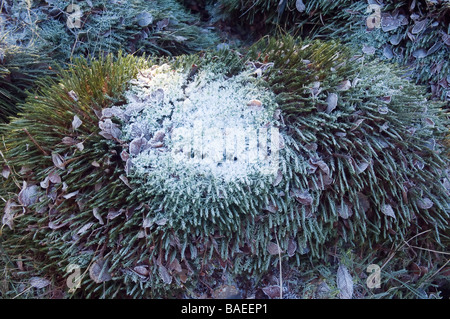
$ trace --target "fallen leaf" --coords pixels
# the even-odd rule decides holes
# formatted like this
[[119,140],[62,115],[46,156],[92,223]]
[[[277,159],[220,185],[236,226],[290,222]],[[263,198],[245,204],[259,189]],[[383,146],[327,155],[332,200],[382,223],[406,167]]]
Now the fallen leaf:
[[120,175],[119,178],[120,179],[124,182],[124,184],[130,188],[131,189],[133,189],[129,183],[129,182],[128,178],[124,175]]
[[270,255],[277,255],[283,252],[281,250],[279,247],[276,243],[272,242],[269,242],[267,246],[267,251],[268,251]]
[[136,16],[136,20],[139,26],[142,27],[146,27],[151,24],[153,23],[153,16],[148,12],[142,12]]
[[355,130],[363,123],[365,119],[358,119],[352,126],[350,129],[350,131],[354,131]]
[[58,225],[57,226],[54,222],[50,221],[48,224],[48,227],[53,230],[56,230],[65,226],[69,223],[68,222],[62,223]]
[[304,205],[312,205],[313,201],[313,199],[309,192],[305,190],[306,191],[301,191],[298,189],[293,189],[291,192],[291,196],[292,196],[299,202]]
[[61,183],[61,178],[59,174],[54,170],[48,175],[48,177],[50,182],[54,183],[52,184],[57,184]]
[[431,119],[429,118],[425,118],[424,121],[425,122],[427,126],[433,127],[435,126],[435,122]]
[[162,279],[164,283],[168,285],[171,284],[172,280],[172,277],[167,270],[163,265],[159,265],[158,269],[159,271],[160,278]]
[[222,285],[214,290],[212,294],[213,298],[216,299],[240,299],[242,298],[241,294],[239,290],[236,286],[232,285]]
[[378,111],[379,113],[384,115],[388,113],[389,112],[389,108],[385,106],[380,106],[379,108],[378,106]]
[[[155,225],[156,224],[160,226],[163,226],[167,223],[168,219],[166,218],[162,218],[160,219],[155,221]],[[191,250],[192,252],[192,249]]]
[[294,255],[297,249],[297,241],[296,243],[295,239],[290,239],[288,243],[287,253],[289,257],[295,256]]
[[70,137],[65,137],[62,139],[62,143],[66,145],[73,145],[77,144],[77,141],[74,139]]
[[68,92],[69,97],[71,97],[74,101],[78,101],[78,96],[75,91],[72,90]]
[[140,138],[136,138],[130,142],[129,149],[129,153],[132,155],[138,155],[141,151],[144,146],[147,145],[147,139],[146,139],[143,137],[138,137]]
[[353,213],[352,208],[346,203],[344,202],[343,201],[337,209],[339,216],[343,218],[343,219],[347,219],[353,215]]
[[2,169],[2,176],[3,178],[8,179],[9,176],[11,171],[10,170],[9,166],[5,165],[4,165]]
[[157,32],[158,31],[162,30],[169,25],[169,19],[167,18],[165,18],[161,20],[156,23]]
[[72,122],[72,127],[74,131],[78,129],[82,124],[82,122],[78,116],[76,115],[75,114]]
[[411,31],[412,34],[417,34],[421,32],[425,27],[429,20],[427,19],[423,19],[425,20],[417,21],[416,21],[414,26]]
[[81,141],[80,143],[77,143],[76,146],[81,153],[84,149],[84,145]]
[[90,278],[96,283],[100,283],[108,281],[112,279],[112,278],[109,272],[109,268],[107,262],[106,263],[103,259],[99,259],[93,263],[90,268],[89,271]]
[[65,169],[65,162],[63,157],[57,153],[52,153],[52,159],[54,166],[61,169]]
[[14,226],[14,215],[13,208],[18,206],[18,204],[13,201],[10,198],[6,203],[4,209],[4,214],[2,218],[2,225],[6,225],[12,230]]
[[109,220],[113,220],[114,219],[122,214],[124,210],[122,209],[116,210],[112,208],[111,207],[108,211],[107,217],[105,217]]
[[369,46],[363,45],[362,52],[366,54],[371,55],[375,54],[376,49],[372,46]]
[[391,205],[387,204],[386,204],[384,205],[383,205],[381,209],[382,213],[386,215],[394,218],[395,219],[396,219],[395,214]]
[[144,218],[143,221],[142,227],[145,228],[150,228],[153,224],[154,222],[152,218]]
[[50,285],[51,282],[48,280],[44,278],[38,277],[32,277],[29,282],[32,287],[39,289],[45,288],[46,286]]
[[272,185],[276,187],[277,186],[280,184],[283,178],[283,175],[280,169],[279,171],[278,169],[277,174],[277,175],[274,180],[272,184]]
[[309,162],[311,165],[319,167],[321,171],[327,175],[330,175],[330,170],[327,164],[322,160],[320,160],[310,159]]
[[18,196],[18,200],[20,204],[26,207],[30,206],[34,204],[38,201],[38,190],[39,190],[38,186],[34,185],[28,187],[26,182],[23,182],[23,187],[21,191],[19,192]]
[[264,207],[264,210],[268,211],[272,213],[276,213],[278,211],[278,207],[272,203],[270,202],[269,204]]
[[262,102],[258,100],[254,99],[251,99],[247,104],[250,110],[258,111],[262,109]]
[[391,47],[389,45],[385,45],[387,46],[384,46],[383,51],[383,55],[388,59],[392,59],[394,56],[394,54]]
[[104,222],[101,216],[98,211],[98,208],[96,207],[93,208],[93,213],[94,217],[98,220],[101,225],[104,225]]
[[268,297],[272,299],[279,298],[281,295],[281,291],[280,286],[276,285],[272,285],[274,286],[268,286],[264,288],[262,288],[262,290]]
[[345,80],[343,81],[337,86],[337,90],[342,91],[346,91],[350,89],[351,87],[351,82],[349,80]]
[[364,161],[356,165],[356,170],[357,174],[361,174],[362,173],[368,168],[370,164],[369,162],[364,162]]
[[45,189],[47,189],[50,185],[50,181],[48,175],[44,180],[40,182],[40,186]]
[[78,190],[73,192],[72,192],[62,196],[64,197],[62,198],[69,199],[77,195],[78,195],[79,191]]
[[397,35],[392,35],[389,40],[392,45],[398,45],[400,43],[401,39],[402,39],[400,34],[395,34]]
[[423,58],[427,56],[427,51],[425,49],[421,48],[419,48],[412,52],[412,56],[418,59]]
[[434,205],[432,201],[428,198],[422,198],[417,201],[417,205],[422,209],[428,209],[432,207]]
[[88,223],[78,230],[77,235],[80,235],[84,233],[95,224],[92,222],[90,222]]
[[304,12],[306,9],[306,7],[302,0],[297,0],[296,3],[296,9],[300,12]]
[[443,43],[441,42],[437,42],[429,49],[428,50],[426,54],[427,54],[427,56],[432,54],[438,51],[443,45]]
[[102,121],[99,121],[99,127],[101,131],[99,134],[105,138],[107,139],[111,139],[115,138],[116,139],[120,138],[121,134],[121,131],[118,124],[112,122],[111,119],[106,119]]
[[175,258],[169,265],[168,267],[170,271],[174,271],[178,273],[182,272],[182,268],[177,258]]
[[135,266],[133,269],[135,272],[142,276],[147,277],[149,274],[148,266],[144,265],[140,265],[142,266]]
[[345,265],[340,265],[337,272],[337,287],[339,290],[339,295],[340,299],[352,299],[353,291],[353,280],[348,270]]
[[335,93],[330,93],[327,98],[327,106],[326,113],[330,113],[336,108],[338,100],[338,95]]

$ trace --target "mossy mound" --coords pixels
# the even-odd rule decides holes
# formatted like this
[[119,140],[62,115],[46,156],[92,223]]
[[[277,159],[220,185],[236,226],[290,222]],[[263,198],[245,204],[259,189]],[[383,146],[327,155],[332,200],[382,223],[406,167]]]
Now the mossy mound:
[[246,33],[263,35],[281,30],[303,37],[322,39],[339,39],[355,48],[368,58],[372,56],[409,67],[410,76],[416,83],[428,86],[434,97],[448,101],[450,97],[450,67],[448,57],[450,53],[450,3],[446,1],[368,1],[340,0],[336,1],[286,0],[281,1],[271,0],[245,1],[233,0],[223,0],[216,2],[205,1],[209,4],[212,15],[239,25]]
[[79,1],[55,0],[57,1],[4,1],[2,8],[3,14],[8,18],[5,22],[5,29],[11,32],[10,41],[18,45],[33,45],[42,52],[63,63],[69,62],[73,57],[84,56],[97,56],[101,54],[116,53],[120,50],[129,53],[167,55],[173,55],[191,53],[206,49],[214,45],[217,39],[214,33],[206,27],[199,26],[196,17],[190,14],[176,1],[147,1],[143,0],[121,1],[107,1],[103,0]]
[[[449,189],[445,169],[449,163],[442,145],[448,123],[440,108],[441,104],[426,100],[421,90],[381,63],[367,63],[351,56],[349,50],[335,42],[299,41],[286,37],[280,40],[267,39],[253,46],[245,55],[225,50],[170,59],[147,60],[131,56],[111,56],[90,62],[78,59],[71,70],[62,72],[59,81],[42,85],[38,94],[29,97],[22,116],[4,127],[4,143],[1,147],[8,179],[2,181],[2,197],[6,202],[3,218],[3,246],[13,255],[25,251],[44,264],[42,272],[64,286],[69,264],[90,272],[83,277],[78,294],[85,297],[103,296],[169,297],[194,286],[201,276],[224,268],[236,275],[265,273],[281,255],[299,266],[302,258],[325,259],[330,245],[344,245],[350,248],[375,247],[402,242],[418,232],[426,231],[427,236],[414,238],[416,245],[425,243],[429,249],[439,249],[448,245]],[[215,134],[201,130],[202,146],[216,145],[228,119],[235,133],[241,128],[279,132],[274,143],[256,142],[268,152],[270,171],[261,170],[262,162],[239,162],[245,156],[234,148],[231,163],[220,161],[228,158],[228,151],[215,153],[219,160],[193,146],[188,148],[176,138],[175,129],[195,127],[195,119],[205,123]],[[244,150],[251,150],[252,141],[247,137]]]

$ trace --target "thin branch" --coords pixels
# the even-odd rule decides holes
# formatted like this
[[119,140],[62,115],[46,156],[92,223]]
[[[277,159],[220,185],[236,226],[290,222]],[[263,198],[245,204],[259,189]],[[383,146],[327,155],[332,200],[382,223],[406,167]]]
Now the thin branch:
[[31,135],[26,128],[23,128],[23,130],[28,136],[31,140],[39,149],[45,156],[49,156],[49,155],[37,142]]
[[282,271],[281,254],[281,250],[278,239],[277,233],[275,231],[275,237],[277,244],[278,248],[279,262],[279,270],[280,292],[280,299],[283,299],[282,291],[283,291]]

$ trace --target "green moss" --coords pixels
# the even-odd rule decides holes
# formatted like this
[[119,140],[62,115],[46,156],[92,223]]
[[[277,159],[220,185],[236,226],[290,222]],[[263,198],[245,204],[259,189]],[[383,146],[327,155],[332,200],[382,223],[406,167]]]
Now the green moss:
[[31,89],[35,86],[34,82],[39,79],[52,74],[50,59],[40,55],[34,50],[30,48],[23,48],[7,44],[2,41],[0,44],[0,123],[7,121],[8,117],[16,115],[20,108],[19,104],[24,101],[26,95],[26,91]]
[[7,21],[6,27],[13,32],[11,39],[19,44],[33,44],[42,52],[48,53],[51,57],[64,63],[75,57],[89,55],[95,57],[101,54],[116,53],[120,50],[129,53],[167,55],[190,53],[206,49],[214,45],[217,39],[214,33],[209,29],[199,26],[194,16],[188,14],[182,6],[175,1],[145,1],[141,0],[125,1],[110,1],[100,0],[75,2],[62,0],[47,3],[40,1],[18,1],[9,6],[7,2],[3,10],[12,18]]
[[359,52],[365,47],[372,51],[371,55],[366,54],[367,59],[372,56],[410,67],[409,75],[417,84],[428,85],[434,97],[447,101],[449,97],[449,64],[448,60],[449,52],[449,22],[450,4],[446,1],[416,1],[412,3],[408,1],[385,1],[380,8],[379,28],[370,29],[367,24],[367,20],[375,11],[370,9],[367,2],[347,0],[331,1],[324,0],[314,1],[301,1],[304,5],[300,12],[296,7],[297,0],[276,1],[272,0],[244,1],[231,0],[223,0],[216,3],[211,3],[212,12],[219,12],[221,17],[228,21],[238,21],[246,33],[250,28],[253,34],[263,35],[283,30],[297,36],[324,39],[339,39],[351,45]]
[[[401,77],[401,73],[380,62],[367,62],[352,57],[348,49],[335,42],[306,41],[297,43],[292,37],[266,39],[253,46],[245,55],[226,50],[170,59],[147,60],[131,56],[108,57],[92,62],[77,60],[72,69],[62,72],[60,81],[42,86],[37,97],[28,100],[22,117],[11,122],[5,129],[4,143],[1,148],[12,175],[4,182],[4,197],[10,205],[8,218],[13,217],[13,225],[3,227],[4,245],[12,255],[25,249],[37,259],[44,261],[43,271],[55,274],[64,286],[68,264],[76,264],[84,270],[91,267],[91,275],[84,277],[77,295],[85,297],[176,297],[196,286],[203,273],[210,274],[226,266],[233,275],[259,276],[278,263],[278,243],[283,257],[299,267],[304,256],[314,262],[327,258],[328,248],[334,244],[356,249],[401,243],[413,234],[427,230],[427,236],[415,238],[414,244],[443,250],[448,243],[449,194],[443,183],[448,160],[441,142],[446,133],[447,120],[440,109],[441,104],[427,100],[421,90]],[[130,119],[107,115],[112,109],[126,110],[130,103],[130,90],[151,66],[168,75],[179,72],[181,89],[188,96],[189,84],[199,82],[198,90],[210,88],[202,85],[202,76],[222,79],[224,88],[243,76],[251,85],[241,88],[247,90],[254,86],[273,95],[273,104],[281,111],[274,123],[284,137],[285,147],[280,150],[280,165],[275,178],[232,180],[222,184],[207,174],[203,177],[196,171],[167,178],[145,166],[141,172],[126,168],[127,151],[135,137],[119,134]],[[157,83],[149,77],[148,92],[139,98],[157,97]],[[178,91],[162,87],[166,98],[176,106]],[[209,99],[212,108],[220,107],[220,101]],[[26,213],[22,214],[22,207],[11,207],[12,202],[23,204]],[[156,101],[149,101],[146,107],[157,107]],[[146,168],[153,179],[145,178]],[[190,180],[202,185],[188,185]],[[169,67],[157,69],[165,63]]]

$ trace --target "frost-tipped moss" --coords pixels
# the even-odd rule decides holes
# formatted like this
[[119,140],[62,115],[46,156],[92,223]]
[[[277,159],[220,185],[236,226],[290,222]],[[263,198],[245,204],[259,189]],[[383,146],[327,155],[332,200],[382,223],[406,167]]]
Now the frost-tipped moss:
[[48,3],[40,1],[6,1],[2,9],[10,19],[6,22],[6,26],[14,35],[10,37],[19,44],[33,44],[43,52],[62,62],[66,62],[74,57],[91,55],[95,57],[100,54],[115,53],[121,50],[128,53],[170,55],[190,53],[206,49],[214,45],[216,37],[212,31],[199,25],[195,17],[187,13],[183,7],[175,1],[147,1],[143,0],[121,1],[107,1],[103,0],[83,1],[56,0]]
[[[346,48],[334,42],[296,42],[288,37],[280,40],[269,39],[254,45],[246,55],[225,51],[169,59],[148,61],[130,56],[109,57],[89,63],[80,59],[71,70],[62,73],[60,82],[43,86],[36,98],[29,99],[22,118],[12,121],[5,129],[5,141],[1,149],[11,174],[4,184],[2,197],[7,200],[3,221],[3,246],[13,253],[25,250],[46,264],[43,270],[64,281],[69,263],[90,270],[76,292],[86,297],[143,296],[175,296],[177,291],[191,288],[203,274],[226,268],[234,274],[261,274],[277,263],[278,253],[298,266],[304,254],[314,260],[324,258],[331,244],[344,244],[350,247],[376,247],[400,242],[419,232],[426,231],[427,237],[416,237],[410,242],[437,250],[448,244],[449,191],[444,169],[449,164],[441,143],[448,125],[437,104],[426,100],[420,90],[381,63],[368,63],[352,57]],[[279,149],[279,166],[269,175],[233,176],[229,180],[220,178],[218,165],[204,164],[193,147],[188,149],[201,163],[179,164],[179,171],[171,170],[169,150],[176,156],[174,131],[181,123],[183,107],[191,115],[203,107],[206,102],[211,109],[223,113],[238,123],[243,119],[261,129],[257,116],[280,132],[280,139],[268,148],[271,156]]]
[[317,1],[307,0],[300,1],[294,0],[260,0],[254,1],[223,0],[211,3],[212,12],[221,12],[220,17],[239,22],[245,30],[251,29],[253,34],[264,34],[282,29],[298,36],[323,39],[339,39],[351,45],[368,57],[374,56],[410,67],[410,77],[420,84],[427,85],[435,97],[445,100],[450,99],[450,66],[448,57],[450,53],[450,38],[449,29],[450,3],[446,1],[384,1],[379,7],[375,1],[370,5],[365,1],[340,0],[336,1],[321,0]]

